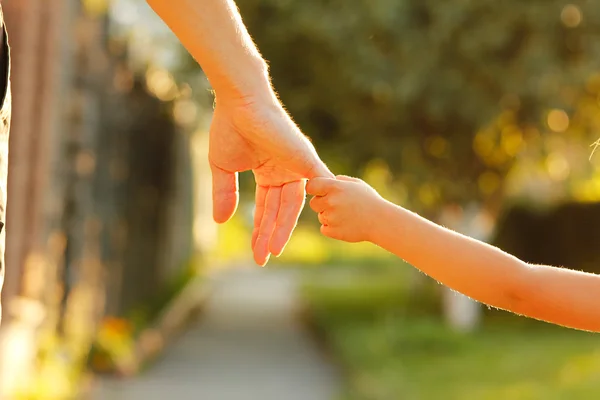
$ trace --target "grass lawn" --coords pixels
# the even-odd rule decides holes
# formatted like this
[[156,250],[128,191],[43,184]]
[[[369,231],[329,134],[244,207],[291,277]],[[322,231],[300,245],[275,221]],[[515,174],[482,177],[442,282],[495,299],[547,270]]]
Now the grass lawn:
[[490,311],[481,330],[475,334],[465,335],[451,332],[429,307],[413,314],[415,307],[422,299],[401,295],[406,284],[406,268],[400,265],[390,270],[382,269],[377,272],[370,268],[365,272],[353,272],[342,280],[339,269],[315,273],[304,283],[303,294],[316,324],[336,357],[347,371],[347,387],[343,400],[583,400],[600,398],[600,335],[574,331],[514,316],[498,311]]
[[596,335],[550,327],[540,324],[491,321],[477,334],[467,336],[449,332],[440,321],[412,317],[383,319],[374,321],[338,321],[333,324],[323,323],[328,339],[340,361],[347,367],[349,375],[347,393],[343,399],[362,400],[436,400],[440,399],[457,400],[594,399],[600,397],[600,338]]

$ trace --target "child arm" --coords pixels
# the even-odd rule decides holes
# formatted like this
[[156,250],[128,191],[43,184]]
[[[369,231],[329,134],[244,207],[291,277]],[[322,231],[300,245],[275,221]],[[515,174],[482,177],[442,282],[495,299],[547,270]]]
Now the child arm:
[[374,208],[377,225],[371,237],[372,242],[405,260],[426,274],[447,286],[485,304],[540,320],[577,329],[600,332],[600,276],[561,268],[530,265],[492,246],[441,227],[409,211],[384,201]]

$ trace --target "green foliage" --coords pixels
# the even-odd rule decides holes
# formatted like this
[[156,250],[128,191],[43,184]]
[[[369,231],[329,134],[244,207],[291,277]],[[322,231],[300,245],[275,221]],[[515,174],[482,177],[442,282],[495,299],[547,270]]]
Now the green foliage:
[[345,270],[319,271],[319,279],[303,285],[302,292],[304,297],[310,299],[312,310],[318,314],[325,313],[338,317],[352,315],[375,316],[404,309],[406,305],[408,292],[406,279],[401,274],[379,273],[371,271],[366,271],[352,274]]
[[427,280],[420,284],[415,283],[415,273],[412,267],[400,260],[393,263],[383,264],[366,264],[354,266],[347,265],[339,268],[331,267],[323,268],[307,274],[301,286],[301,294],[307,308],[319,319],[335,320],[386,318],[401,315],[439,315],[439,293],[434,282]]
[[439,292],[430,280],[420,288],[411,279],[409,266],[390,265],[386,267],[349,268],[320,270],[308,276],[300,289],[307,311],[309,324],[327,345],[345,373],[346,383],[342,400],[394,400],[398,399],[435,400],[443,398],[449,400],[510,399],[533,400],[586,398],[600,394],[599,376],[600,372],[600,347],[595,335],[562,328],[518,317],[496,310],[488,310],[483,326],[474,334],[462,334],[447,327],[439,317]]
[[[359,2],[328,0],[297,2],[286,0],[247,0],[239,3],[243,17],[264,56],[269,60],[274,83],[283,101],[306,132],[312,137],[320,152],[335,171],[357,174],[374,159],[379,158],[390,165],[402,190],[412,193],[405,201],[413,207],[435,209],[440,203],[490,197],[501,189],[502,180],[527,142],[534,146],[542,146],[551,136],[546,117],[549,109],[558,108],[570,114],[582,106],[578,99],[587,94],[585,85],[600,61],[599,32],[600,10],[590,2],[567,1],[506,1],[378,0]],[[587,147],[598,127],[588,121],[581,124],[578,138]],[[546,155],[543,150],[534,154],[537,160]],[[489,134],[475,138],[482,129]],[[542,132],[542,141],[533,140]],[[597,104],[591,112],[598,115]]]
[[441,399],[456,400],[500,400],[509,399],[532,400],[590,398],[600,393],[597,377],[600,372],[600,348],[594,335],[534,323],[520,324],[491,321],[475,335],[463,335],[452,331],[440,321],[427,318],[412,318],[396,317],[369,321],[352,319],[320,319],[319,323],[337,358],[347,372],[347,384],[343,400],[394,400],[398,399],[433,400]]

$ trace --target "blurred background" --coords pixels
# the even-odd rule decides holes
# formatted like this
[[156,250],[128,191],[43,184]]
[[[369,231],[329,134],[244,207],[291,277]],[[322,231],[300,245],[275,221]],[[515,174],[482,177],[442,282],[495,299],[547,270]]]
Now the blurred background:
[[[234,220],[217,227],[211,219],[211,186],[206,154],[213,97],[202,71],[143,0],[2,0],[12,51],[13,114],[9,174],[6,270],[0,350],[0,387],[6,399],[262,399],[432,400],[437,399],[591,399],[600,396],[600,342],[595,335],[558,328],[491,310],[447,290],[404,263],[372,245],[335,242],[320,235],[315,216],[307,209],[285,253],[262,270],[252,264],[250,245],[254,188],[251,174],[241,175],[242,202]],[[284,104],[334,172],[362,177],[388,199],[457,231],[498,246],[531,263],[545,263],[600,273],[600,155],[592,155],[600,135],[600,8],[592,1],[391,0],[343,1],[238,0],[243,19],[270,66],[274,84]]]

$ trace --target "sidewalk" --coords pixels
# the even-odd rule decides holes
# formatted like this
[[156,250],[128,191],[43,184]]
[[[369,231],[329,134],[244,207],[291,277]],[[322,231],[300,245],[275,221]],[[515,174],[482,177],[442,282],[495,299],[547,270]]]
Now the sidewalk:
[[294,272],[254,268],[229,270],[216,279],[214,289],[201,319],[168,349],[164,357],[141,376],[129,381],[102,381],[94,400],[185,400],[189,399],[224,400],[330,400],[336,397],[338,386],[338,377],[334,368],[324,360],[306,334],[293,318],[296,304]]

